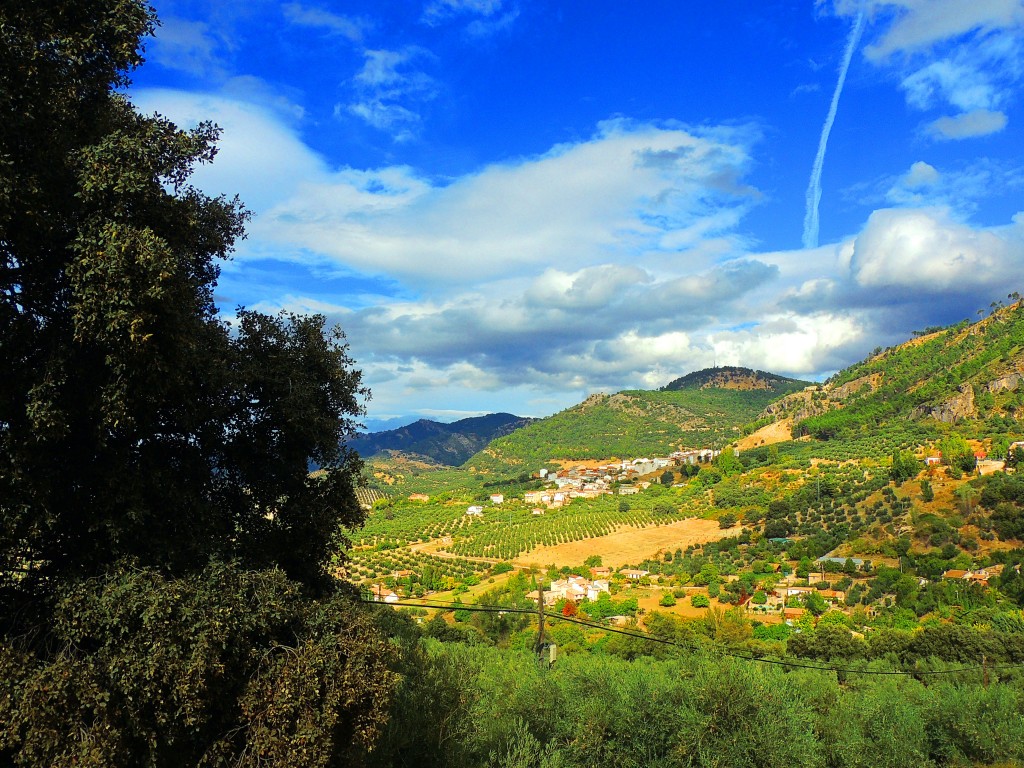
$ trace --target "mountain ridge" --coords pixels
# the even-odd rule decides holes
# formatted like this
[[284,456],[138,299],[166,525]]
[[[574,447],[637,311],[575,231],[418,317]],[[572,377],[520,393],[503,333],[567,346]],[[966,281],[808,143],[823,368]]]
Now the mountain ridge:
[[347,445],[366,459],[388,451],[425,457],[446,466],[458,466],[494,439],[531,423],[535,419],[502,412],[466,418],[450,423],[421,419],[399,428],[360,435],[350,440]]
[[463,465],[479,472],[497,473],[536,468],[557,461],[602,459],[659,453],[663,455],[684,447],[721,446],[738,436],[736,427],[754,420],[767,405],[789,392],[801,390],[813,383],[737,367],[725,369],[705,369],[677,379],[666,387],[688,380],[677,389],[625,390],[612,394],[594,393],[578,404],[495,440]]

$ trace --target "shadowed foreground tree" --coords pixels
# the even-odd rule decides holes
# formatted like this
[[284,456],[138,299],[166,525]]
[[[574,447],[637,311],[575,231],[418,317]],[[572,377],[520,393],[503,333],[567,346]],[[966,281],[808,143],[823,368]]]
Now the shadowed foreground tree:
[[[214,159],[217,129],[206,122],[186,132],[159,116],[140,116],[122,91],[157,20],[143,0],[11,0],[0,5],[0,455],[0,760],[28,764],[175,764],[254,762],[297,749],[296,765],[330,764],[357,733],[370,740],[392,682],[377,637],[352,600],[339,594],[325,570],[343,529],[363,521],[353,490],[359,460],[341,447],[366,394],[339,332],[325,332],[323,318],[240,312],[232,326],[218,318],[213,299],[219,264],[242,234],[247,214],[237,200],[207,197],[187,183],[194,165]],[[311,460],[325,470],[310,478]]]

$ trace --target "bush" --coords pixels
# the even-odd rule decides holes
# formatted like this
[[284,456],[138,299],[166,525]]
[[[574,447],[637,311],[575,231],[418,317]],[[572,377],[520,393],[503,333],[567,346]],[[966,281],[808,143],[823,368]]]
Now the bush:
[[710,600],[708,596],[701,593],[691,595],[691,605],[696,608],[705,608],[710,607]]

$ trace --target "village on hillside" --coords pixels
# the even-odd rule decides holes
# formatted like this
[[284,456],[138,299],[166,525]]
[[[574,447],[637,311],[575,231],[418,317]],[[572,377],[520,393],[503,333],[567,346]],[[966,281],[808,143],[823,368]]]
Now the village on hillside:
[[[652,481],[648,478],[671,466],[691,465],[712,462],[722,451],[709,448],[677,450],[666,457],[628,459],[594,466],[578,466],[553,472],[542,468],[534,475],[548,485],[547,489],[526,491],[522,497],[524,503],[539,505],[549,509],[565,506],[577,498],[590,499],[615,493],[623,496],[636,494],[649,487]],[[468,506],[466,515],[482,517],[486,508],[478,504]],[[505,502],[505,494],[495,493],[490,496],[491,505],[499,505]],[[423,494],[415,494],[409,498],[422,500],[426,498]],[[533,514],[542,514],[544,509],[538,507],[533,510]]]

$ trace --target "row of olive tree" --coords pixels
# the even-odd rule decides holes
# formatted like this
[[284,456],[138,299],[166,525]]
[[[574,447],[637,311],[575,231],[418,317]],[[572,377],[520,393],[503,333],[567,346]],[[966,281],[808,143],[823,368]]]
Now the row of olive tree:
[[777,667],[695,654],[676,659],[627,661],[602,654],[567,656],[548,669],[530,653],[428,641],[407,651],[418,673],[406,677],[379,749],[370,757],[372,765],[549,767],[694,766],[927,766],[983,764],[1024,759],[1024,690],[1019,681],[982,686],[980,678],[944,682],[940,676],[927,685],[912,678],[852,676],[841,686],[833,673]]

